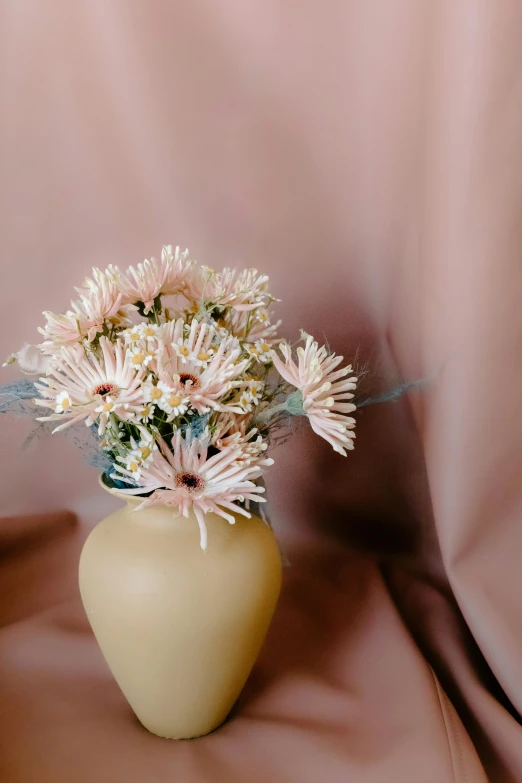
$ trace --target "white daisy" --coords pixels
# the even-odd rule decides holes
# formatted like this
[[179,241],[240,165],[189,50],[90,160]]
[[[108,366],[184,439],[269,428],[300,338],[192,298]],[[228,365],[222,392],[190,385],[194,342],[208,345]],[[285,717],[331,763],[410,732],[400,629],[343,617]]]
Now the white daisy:
[[142,343],[131,342],[127,349],[127,355],[129,363],[136,369],[143,367],[147,367],[157,355],[157,349],[147,346],[146,348]]
[[269,343],[264,340],[259,340],[255,342],[255,348],[257,351],[257,358],[259,362],[266,363],[272,363],[272,347]]
[[148,341],[156,339],[159,327],[157,324],[149,323],[144,324],[140,324],[142,337]]
[[138,421],[145,422],[151,421],[154,417],[155,413],[155,406],[152,404],[148,404],[135,412],[135,417]]
[[95,409],[95,412],[99,414],[98,418],[99,424],[98,429],[99,435],[104,433],[111,414],[118,414],[125,410],[125,404],[110,396],[106,396]]
[[68,391],[60,391],[56,397],[55,402],[55,413],[63,413],[69,410],[72,406],[70,395]]
[[157,446],[155,443],[154,437],[151,432],[140,426],[140,433],[141,437],[138,443],[131,437],[131,444],[136,454],[139,455],[140,465],[150,465],[153,459],[153,453]]
[[171,346],[174,350],[182,363],[186,363],[190,357],[190,350],[186,342],[182,337],[178,337],[177,339],[171,343]]
[[160,328],[157,324],[145,322],[136,324],[122,332],[122,336],[125,341],[129,343],[146,342],[157,339],[158,333]]
[[245,390],[240,396],[237,402],[242,411],[246,413],[252,411],[253,407],[253,401],[249,393]]
[[187,412],[190,402],[189,397],[171,388],[169,391],[158,403],[159,407],[168,414],[167,421],[171,421],[177,417],[183,415]]
[[250,378],[245,379],[246,387],[246,392],[254,404],[258,404],[261,398],[265,385],[262,381]]
[[192,354],[191,359],[194,365],[199,367],[206,368],[211,360],[215,353],[215,349],[209,346],[204,350],[200,350]]
[[154,383],[152,378],[149,377],[143,385],[144,402],[161,407],[164,405],[167,398],[172,392],[171,388],[166,382],[161,381]]
[[126,343],[130,344],[134,344],[143,342],[143,338],[142,333],[140,329],[141,324],[137,324],[126,330],[121,333],[121,337]]
[[131,451],[124,457],[116,458],[124,464],[129,476],[135,481],[139,480],[141,476],[142,460],[141,462],[140,454],[135,451]]

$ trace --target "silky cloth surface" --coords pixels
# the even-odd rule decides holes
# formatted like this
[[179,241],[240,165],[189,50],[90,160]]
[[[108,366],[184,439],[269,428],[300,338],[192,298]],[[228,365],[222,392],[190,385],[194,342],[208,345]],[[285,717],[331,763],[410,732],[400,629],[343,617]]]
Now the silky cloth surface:
[[280,607],[258,664],[228,723],[207,738],[178,744],[154,738],[138,725],[106,668],[79,603],[76,581],[78,553],[89,527],[115,507],[71,443],[57,438],[21,449],[31,423],[2,421],[0,556],[0,779],[2,783],[189,782],[336,782],[515,783],[522,780],[522,525],[522,373],[519,360],[522,342],[522,6],[515,0],[409,0],[182,3],[159,0],[0,0],[0,256],[2,267],[0,348],[6,354],[34,338],[42,309],[61,311],[92,265],[136,263],[168,243],[186,245],[203,264],[254,266],[270,274],[285,334],[295,340],[301,326],[366,371],[360,388],[375,395],[406,380],[426,381],[396,403],[368,406],[357,415],[357,449],[343,460],[303,427],[275,455],[277,466],[266,474],[272,520],[289,560]]

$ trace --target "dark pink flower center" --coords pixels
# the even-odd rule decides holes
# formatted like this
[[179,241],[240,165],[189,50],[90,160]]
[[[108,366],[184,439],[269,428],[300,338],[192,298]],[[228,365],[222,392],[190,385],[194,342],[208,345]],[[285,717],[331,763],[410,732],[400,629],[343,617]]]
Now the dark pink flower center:
[[117,396],[118,392],[118,389],[116,385],[108,382],[100,384],[94,388],[93,393],[92,391],[93,396],[99,395],[104,396],[109,395],[113,396]]
[[190,389],[196,389],[200,387],[200,382],[198,378],[192,374],[188,373],[181,373],[179,377],[180,383],[184,388],[188,384],[190,384]]
[[177,487],[185,489],[193,493],[200,491],[204,488],[204,481],[198,474],[186,472],[186,473],[177,474],[175,481]]

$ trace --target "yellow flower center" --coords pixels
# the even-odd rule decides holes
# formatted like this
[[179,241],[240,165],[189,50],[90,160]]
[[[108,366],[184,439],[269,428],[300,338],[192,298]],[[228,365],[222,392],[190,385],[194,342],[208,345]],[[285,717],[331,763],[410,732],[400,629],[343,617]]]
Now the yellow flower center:
[[207,352],[203,351],[198,354],[198,360],[203,361],[208,361],[209,357],[210,359],[210,354]]
[[189,353],[189,349],[185,345],[181,345],[179,348],[179,352],[182,356],[186,357]]
[[172,395],[168,400],[168,404],[172,407],[176,407],[180,405],[182,401],[182,398],[176,395]]
[[69,408],[70,406],[70,401],[67,397],[62,400],[61,405],[62,410],[65,410]]
[[146,417],[145,418],[149,416],[151,411],[150,406],[146,406],[146,407],[142,409],[141,413],[142,417]]
[[132,341],[136,341],[140,340],[140,336],[139,333],[135,332],[133,332],[130,336],[129,340],[130,339]]
[[145,354],[143,353],[139,353],[132,357],[132,362],[134,365],[138,365],[142,363],[145,359]]
[[261,343],[261,350],[266,353],[267,351],[268,353],[271,349],[270,345],[269,345],[266,343]]
[[156,400],[160,399],[162,396],[162,390],[156,387],[153,387],[150,393],[151,399]]
[[113,316],[108,319],[110,323],[114,325],[118,325],[120,322],[120,318],[117,316]]
[[145,330],[145,335],[149,337],[153,337],[155,334],[155,332],[153,328],[149,326]]
[[112,410],[114,406],[113,402],[108,402],[104,404],[103,409],[104,412],[108,412]]
[[138,467],[136,463],[137,462],[132,461],[129,465],[129,470],[132,472],[136,472],[138,471]]
[[139,448],[143,459],[146,460],[151,454],[152,453],[150,448],[146,446],[143,446]]
[[255,348],[251,348],[250,351],[251,354],[255,356],[257,356],[259,355],[259,351]]

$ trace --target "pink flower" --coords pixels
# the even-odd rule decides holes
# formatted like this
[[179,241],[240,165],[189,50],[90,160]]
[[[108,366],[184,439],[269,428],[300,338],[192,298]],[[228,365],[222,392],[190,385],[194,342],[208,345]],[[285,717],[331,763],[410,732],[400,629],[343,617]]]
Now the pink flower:
[[102,355],[98,358],[93,352],[85,352],[81,346],[64,347],[53,359],[48,375],[35,384],[41,397],[34,400],[40,406],[54,409],[54,414],[38,420],[66,420],[63,424],[57,427],[55,431],[60,430],[77,421],[85,419],[88,426],[100,417],[100,432],[104,429],[109,413],[114,413],[121,419],[131,419],[144,403],[142,384],[144,370],[135,368],[125,360],[125,345],[120,341],[114,344],[106,337],[101,337],[99,343]]
[[246,269],[239,272],[235,269],[225,268],[219,276],[219,287],[218,304],[233,308],[239,311],[250,311],[266,305],[270,300],[268,289],[269,276],[265,275],[259,275],[256,269]]
[[122,306],[122,293],[119,286],[117,274],[110,269],[105,272],[93,267],[93,277],[85,279],[82,289],[76,289],[80,295],[80,299],[71,303],[71,309],[61,316],[48,311],[43,312],[47,322],[46,326],[38,329],[46,339],[42,345],[42,349],[47,353],[55,353],[60,350],[62,346],[77,342],[84,338],[90,343],[95,337],[97,333],[101,332],[106,321],[119,326],[130,324],[128,308]]
[[133,304],[141,300],[145,306],[145,314],[152,310],[155,298],[160,295],[172,295],[181,293],[185,291],[193,264],[188,258],[188,250],[181,252],[178,246],[173,253],[173,249],[171,245],[163,247],[160,259],[152,258],[137,265],[137,267],[129,266],[125,274],[121,275],[117,267],[110,267],[111,272],[118,275],[125,302]]
[[212,444],[221,449],[237,446],[241,448],[243,460],[249,460],[251,464],[256,464],[259,470],[259,476],[262,472],[262,467],[273,464],[273,459],[262,456],[268,447],[256,427],[249,429],[251,416],[244,416],[230,415],[220,419],[217,425],[216,430],[212,438]]
[[346,449],[353,449],[355,418],[344,415],[355,410],[357,406],[347,401],[352,399],[357,380],[355,376],[345,378],[353,371],[351,366],[338,370],[334,369],[343,361],[343,357],[328,353],[324,346],[320,348],[311,336],[307,334],[305,346],[297,348],[298,364],[293,361],[290,347],[283,342],[279,347],[285,359],[284,363],[273,350],[272,355],[274,365],[282,377],[301,392],[303,412],[309,419],[312,429],[331,444],[335,451],[346,457]]
[[97,333],[101,331],[106,320],[113,319],[120,324],[121,318],[117,315],[123,303],[122,293],[119,285],[118,276],[113,274],[108,270],[104,272],[97,268],[93,268],[93,277],[85,279],[83,286],[87,293],[82,289],[76,289],[80,295],[80,301],[72,302],[72,306],[78,318],[82,333],[86,334],[89,342],[93,340]]
[[234,341],[223,339],[216,349],[211,347],[216,334],[215,328],[204,322],[200,324],[194,317],[187,335],[185,331],[183,319],[166,323],[158,334],[159,346],[157,362],[157,374],[159,379],[188,398],[193,408],[202,414],[212,408],[219,411],[231,411],[241,413],[241,409],[228,402],[221,402],[227,393],[241,386],[241,377],[248,364],[248,359],[240,360],[241,351]]
[[188,249],[181,251],[178,245],[174,250],[171,244],[163,247],[161,257],[161,262],[164,268],[164,275],[160,293],[164,295],[174,295],[185,292],[191,272],[194,266],[194,261],[188,260],[189,253]]
[[269,277],[265,275],[260,275],[256,269],[247,269],[241,270],[226,268],[219,273],[208,267],[202,266],[193,270],[187,289],[186,296],[196,302],[207,301],[222,307],[232,308],[238,311],[250,311],[262,307],[266,307],[272,299],[269,293],[268,286]]
[[44,328],[38,326],[38,331],[44,336],[45,340],[42,345],[42,349],[47,353],[55,352],[60,350],[62,346],[79,341],[82,336],[82,326],[76,312],[68,311],[64,314],[56,314],[50,311],[44,311],[43,314],[47,322]]
[[260,307],[253,313],[249,311],[237,310],[233,308],[227,309],[221,316],[219,322],[229,333],[245,341],[253,346],[258,341],[263,341],[269,343],[277,340],[277,330],[281,324],[281,319],[272,325],[270,319],[270,314],[267,309]]
[[[188,517],[190,508],[194,511],[200,530],[200,543],[202,550],[206,549],[207,537],[205,514],[214,513],[224,518],[231,524],[235,524],[234,512],[250,518],[251,514],[236,503],[246,501],[265,502],[260,496],[265,488],[256,485],[253,480],[260,475],[260,466],[257,461],[249,456],[239,443],[232,443],[208,458],[208,448],[205,442],[195,438],[191,440],[189,432],[185,440],[178,429],[172,440],[172,450],[160,437],[156,438],[161,450],[152,452],[151,463],[140,467],[139,488],[121,491],[129,494],[140,495],[152,491],[151,495],[143,500],[138,509],[157,504],[171,506],[176,514]],[[116,464],[117,471],[132,480],[132,472]],[[264,464],[271,464],[272,460],[264,460]],[[122,478],[116,474],[114,478]]]

